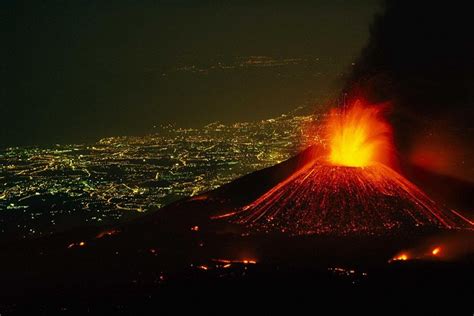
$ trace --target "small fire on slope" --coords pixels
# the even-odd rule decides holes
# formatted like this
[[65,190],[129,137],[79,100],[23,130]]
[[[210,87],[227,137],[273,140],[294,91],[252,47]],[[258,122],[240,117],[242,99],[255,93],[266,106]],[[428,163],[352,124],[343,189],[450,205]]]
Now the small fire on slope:
[[[397,253],[388,261],[390,262],[408,260],[427,260],[432,261],[434,260],[449,261],[459,260],[463,258],[467,258],[473,254],[474,254],[474,234],[468,230],[460,230],[453,233],[442,233],[438,235],[430,236],[425,239],[420,240],[409,249],[404,249]],[[401,258],[405,255],[405,259]]]
[[316,157],[292,175],[272,188],[256,200],[239,210],[216,218],[247,226],[250,230],[261,232],[281,232],[298,235],[303,234],[333,234],[337,235],[364,234],[382,234],[394,229],[410,229],[421,226],[436,227],[445,229],[472,227],[472,225],[454,212],[442,209],[416,186],[388,166],[393,155],[392,132],[389,124],[383,117],[380,107],[367,105],[357,102],[346,110],[333,110],[325,128],[329,147],[326,156]]

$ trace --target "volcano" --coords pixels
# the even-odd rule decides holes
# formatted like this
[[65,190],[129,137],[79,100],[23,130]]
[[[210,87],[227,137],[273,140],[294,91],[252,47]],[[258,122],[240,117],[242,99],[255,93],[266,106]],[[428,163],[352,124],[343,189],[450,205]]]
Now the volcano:
[[325,125],[325,135],[328,145],[327,152],[310,158],[304,166],[270,189],[254,201],[235,211],[215,217],[216,220],[224,219],[232,223],[243,224],[251,230],[259,232],[279,232],[297,235],[312,234],[350,235],[355,234],[383,234],[391,231],[410,230],[417,227],[449,229],[455,229],[472,227],[472,222],[454,210],[444,209],[431,200],[423,191],[389,166],[393,160],[392,129],[383,116],[384,105],[369,105],[357,100],[350,108],[334,109]]

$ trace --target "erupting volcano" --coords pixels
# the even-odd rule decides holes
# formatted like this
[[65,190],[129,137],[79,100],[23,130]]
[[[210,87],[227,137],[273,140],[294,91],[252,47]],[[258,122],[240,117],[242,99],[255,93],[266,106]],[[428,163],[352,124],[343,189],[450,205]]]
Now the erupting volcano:
[[384,118],[380,106],[363,105],[359,100],[347,109],[336,109],[331,112],[325,127],[328,149],[326,154],[319,157],[314,157],[296,172],[272,188],[252,203],[236,211],[220,217],[234,223],[243,224],[253,231],[264,232],[281,232],[298,235],[303,234],[332,234],[339,235],[362,234],[383,234],[396,229],[411,229],[415,227],[431,227],[448,229],[472,227],[472,223],[454,211],[442,209],[417,187],[389,166],[393,153],[392,130],[389,124]]

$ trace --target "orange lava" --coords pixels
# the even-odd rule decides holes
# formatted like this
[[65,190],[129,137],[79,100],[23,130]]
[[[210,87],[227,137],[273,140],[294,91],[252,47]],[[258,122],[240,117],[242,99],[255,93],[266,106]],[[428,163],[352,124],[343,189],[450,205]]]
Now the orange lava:
[[329,160],[332,164],[337,165],[355,167],[364,167],[372,164],[375,162],[387,163],[393,151],[392,135],[392,131],[391,127],[382,114],[383,107],[374,105],[364,105],[361,101],[357,101],[345,110],[338,108],[331,111],[325,130],[330,149]]
[[116,230],[111,229],[113,230],[107,230],[99,233],[96,237],[98,239],[108,236],[110,236],[120,233],[118,232],[120,231]]
[[256,264],[257,262],[256,260],[252,259],[244,259],[238,260],[220,259],[211,259],[215,262],[226,264],[236,263],[247,264]]
[[73,243],[69,244],[67,248],[79,247],[83,247],[87,244],[83,241],[79,241],[81,242]]
[[448,229],[463,228],[472,228],[471,224],[455,213],[439,206],[417,187],[397,172],[383,164],[377,163],[362,168],[358,167],[336,166],[315,160],[272,188],[257,199],[231,215],[220,219],[245,225],[255,232],[283,232],[296,235],[313,234],[329,234],[342,235],[361,234],[378,235],[397,230],[409,231],[423,227]]
[[395,261],[404,261],[408,260],[409,257],[408,256],[406,253],[403,253],[399,255],[392,259]]

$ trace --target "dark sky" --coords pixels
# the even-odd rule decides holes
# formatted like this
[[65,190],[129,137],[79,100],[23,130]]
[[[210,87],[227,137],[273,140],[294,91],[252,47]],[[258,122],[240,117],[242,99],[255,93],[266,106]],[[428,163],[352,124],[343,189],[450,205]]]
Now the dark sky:
[[[153,125],[172,123],[183,126],[197,126],[217,120],[226,122],[267,118],[286,112],[300,105],[320,103],[340,86],[342,73],[348,70],[368,38],[368,26],[379,6],[377,1],[138,1],[36,1],[18,1],[4,0],[1,5],[0,26],[9,33],[4,36],[5,48],[1,53],[2,88],[0,92],[0,111],[2,122],[0,129],[0,145],[43,144],[59,142],[89,142],[105,136],[149,133]],[[266,67],[255,63],[263,60]]]

